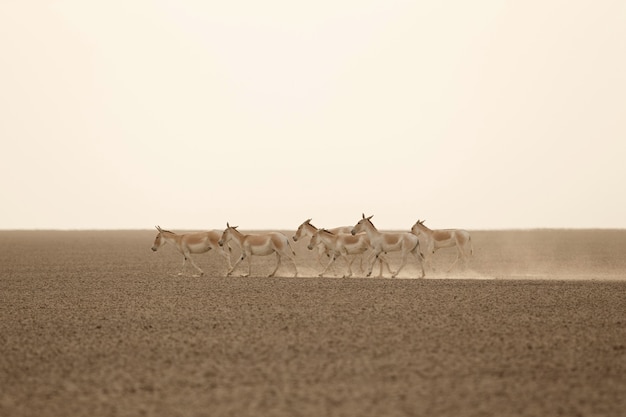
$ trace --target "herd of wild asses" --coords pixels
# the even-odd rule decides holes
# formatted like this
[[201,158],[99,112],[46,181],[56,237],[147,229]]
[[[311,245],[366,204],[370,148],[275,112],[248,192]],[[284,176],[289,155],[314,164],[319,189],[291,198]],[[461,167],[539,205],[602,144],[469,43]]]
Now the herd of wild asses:
[[[344,258],[347,266],[347,272],[344,277],[352,276],[352,263],[355,255],[363,255],[367,253],[367,276],[369,277],[377,260],[380,262],[380,276],[385,263],[393,279],[405,267],[409,253],[414,257],[421,271],[421,278],[425,276],[424,263],[430,263],[430,257],[439,248],[457,247],[457,256],[449,269],[453,268],[461,258],[465,263],[472,253],[471,236],[465,229],[449,229],[433,230],[424,225],[424,221],[419,220],[411,227],[410,232],[380,232],[371,221],[373,216],[363,216],[353,227],[347,226],[330,229],[317,228],[311,224],[311,219],[306,219],[298,228],[292,240],[296,241],[309,236],[308,250],[316,248],[319,262],[326,256],[329,260],[319,276],[323,275],[338,257]],[[166,243],[173,244],[183,256],[183,265],[179,275],[183,274],[187,259],[202,276],[204,272],[189,255],[205,253],[214,248],[228,263],[227,277],[231,275],[234,270],[244,259],[248,257],[248,272],[241,276],[249,276],[251,272],[250,256],[277,255],[277,265],[268,277],[273,277],[281,264],[283,257],[290,260],[294,268],[294,276],[299,276],[295,260],[295,253],[289,242],[289,238],[280,232],[271,232],[256,234],[244,234],[228,223],[226,229],[182,234],[178,234],[155,226],[158,232],[151,250],[156,251]],[[396,271],[392,271],[385,255],[390,252],[401,252],[401,263]],[[241,254],[234,264],[231,262],[230,245],[231,240],[241,249]]]

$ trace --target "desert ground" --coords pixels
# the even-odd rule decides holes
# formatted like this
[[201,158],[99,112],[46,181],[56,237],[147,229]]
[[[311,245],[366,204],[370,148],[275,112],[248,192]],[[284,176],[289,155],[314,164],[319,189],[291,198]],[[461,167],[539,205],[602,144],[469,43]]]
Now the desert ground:
[[626,416],[626,230],[562,230],[472,231],[474,253],[467,266],[445,271],[454,258],[454,251],[446,248],[433,255],[435,269],[419,280],[414,261],[396,278],[364,278],[362,272],[343,280],[344,264],[339,259],[328,277],[316,277],[322,268],[304,241],[292,242],[300,275],[293,279],[293,266],[286,261],[275,278],[266,278],[276,262],[274,256],[253,258],[252,277],[241,278],[245,263],[227,278],[225,261],[214,253],[193,256],[206,275],[194,278],[191,266],[179,277],[182,256],[171,245],[151,252],[155,231],[0,231],[0,416],[571,416]]

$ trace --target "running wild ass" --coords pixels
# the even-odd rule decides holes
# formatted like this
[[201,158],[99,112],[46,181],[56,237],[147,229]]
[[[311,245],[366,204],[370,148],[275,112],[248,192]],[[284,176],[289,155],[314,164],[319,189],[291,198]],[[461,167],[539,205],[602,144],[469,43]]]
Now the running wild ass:
[[[297,229],[295,234],[292,239],[297,242],[300,239],[307,236],[311,238],[319,229],[310,223],[312,219],[310,218],[302,223]],[[322,257],[324,255],[331,257],[329,250],[321,241],[317,246],[317,259],[319,263],[323,266]],[[350,233],[352,227],[348,226],[344,226],[328,229],[331,233]]]
[[[308,249],[311,250],[321,243],[331,255],[331,259],[323,270],[318,276],[322,277],[323,275],[339,256],[345,259],[348,269],[348,274],[343,274],[343,278],[352,277],[352,271],[351,266],[355,259],[348,260],[348,255],[360,255],[370,249],[370,242],[366,233],[360,233],[355,235],[344,233],[334,233],[325,229],[318,229],[311,238]],[[387,261],[382,254],[379,257],[381,263],[379,276],[382,276],[382,263],[385,262],[389,271],[391,272]]]
[[297,277],[298,273],[294,258],[295,254],[289,243],[289,239],[281,233],[277,232],[272,232],[261,234],[244,234],[238,231],[236,226],[231,226],[227,222],[227,227],[223,232],[218,244],[222,246],[232,239],[238,244],[241,249],[241,256],[227,273],[228,277],[239,264],[248,256],[248,273],[241,276],[245,277],[249,276],[251,272],[251,255],[264,256],[276,253],[277,257],[277,263],[275,269],[268,277],[273,277],[277,271],[281,264],[282,257],[286,257],[293,263],[295,271],[294,277]]
[[200,275],[204,275],[204,271],[194,262],[190,255],[193,254],[201,254],[214,249],[226,260],[229,268],[231,268],[230,252],[230,246],[228,250],[217,243],[221,236],[221,231],[211,231],[183,234],[179,234],[160,228],[160,226],[156,226],[158,233],[151,249],[156,252],[162,246],[167,243],[173,244],[183,256],[183,262],[181,271],[178,275],[183,275],[185,266],[187,259],[200,273]]
[[419,238],[425,260],[432,267],[432,262],[429,257],[441,248],[457,247],[457,256],[455,260],[446,271],[450,271],[461,258],[465,266],[467,266],[468,256],[473,254],[473,248],[471,242],[471,237],[468,231],[460,229],[446,229],[434,230],[427,227],[424,220],[418,220],[411,229],[411,232]]
[[379,232],[371,221],[372,216],[366,217],[363,214],[361,219],[354,227],[351,232],[354,235],[360,232],[365,232],[370,240],[370,244],[373,250],[367,276],[371,275],[372,269],[375,261],[381,254],[396,251],[402,252],[402,259],[401,264],[396,272],[392,274],[392,278],[396,277],[406,264],[409,252],[414,256],[420,266],[422,279],[425,275],[425,273],[422,261],[423,260],[419,246],[419,240],[415,234],[408,232]]

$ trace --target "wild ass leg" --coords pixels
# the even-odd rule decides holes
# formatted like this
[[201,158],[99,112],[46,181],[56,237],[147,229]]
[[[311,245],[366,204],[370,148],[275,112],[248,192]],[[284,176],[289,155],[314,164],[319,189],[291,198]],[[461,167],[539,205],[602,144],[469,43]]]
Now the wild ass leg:
[[[190,260],[193,266],[198,270],[200,274],[199,276],[203,276],[204,275],[204,271],[198,266],[196,265],[194,261],[190,258]],[[193,275],[196,276],[198,275]]]
[[202,269],[196,264],[190,255],[190,253],[185,251],[183,254],[184,260],[183,258],[183,263],[181,271],[178,275],[180,276],[183,275],[186,261],[189,260],[194,267],[200,272],[200,276],[204,275],[204,273]]
[[433,263],[432,258],[432,254],[428,254],[424,256],[423,255],[424,263],[425,263],[427,268],[431,270],[432,272],[436,272],[436,269]]
[[412,252],[411,250],[412,253],[415,257],[421,269],[421,272],[422,274],[420,278],[424,278],[425,277],[424,260],[423,256],[420,253],[416,247]]
[[247,255],[248,261],[248,272],[245,274],[240,275],[243,277],[249,277],[251,274],[251,267],[252,259],[252,255],[251,253]]
[[336,259],[336,255],[333,255],[322,271],[322,272],[318,274],[319,277],[323,277],[323,275],[335,261]]
[[317,259],[321,266],[324,266],[324,262],[323,264],[322,259],[323,255],[327,255],[329,258],[329,255],[325,246],[323,243],[319,243],[317,247],[318,247],[318,254]]
[[199,271],[201,277],[202,276],[204,275],[204,271],[194,262],[193,258],[189,256],[189,260],[194,267]]
[[[353,274],[351,266],[355,262],[356,258],[356,256],[359,256],[362,264],[362,255],[353,255],[350,257],[346,251],[345,253],[341,253],[341,254],[344,258],[346,261],[348,269],[348,275],[344,275],[343,278],[348,278],[352,276]],[[363,272],[362,266],[361,268],[360,272]]]
[[[421,277],[422,279],[425,275],[425,273],[421,257],[416,247],[412,250],[410,251],[415,257],[421,269],[422,274]],[[399,273],[405,266],[407,262],[408,255],[408,251],[403,251],[402,256],[402,261],[400,266],[397,271],[393,274],[392,273],[392,278],[395,278]]]
[[455,265],[457,264],[460,259],[462,259],[465,268],[467,268],[467,263],[468,257],[464,250],[461,249],[461,247],[457,247],[457,256],[455,260],[448,269],[447,272],[450,272]]
[[298,271],[297,266],[295,260],[296,254],[292,247],[290,246],[289,241],[287,238],[286,243],[286,247],[284,247],[281,251],[282,255],[289,259],[293,265],[294,267],[294,277],[298,277]]
[[[383,256],[385,256],[381,253],[378,257],[379,267],[379,273],[377,276],[378,278],[382,278],[383,276]],[[387,263],[387,267],[390,273],[391,273],[391,269],[390,269],[388,264]],[[374,262],[376,262],[375,260]]]
[[230,269],[227,274],[227,276],[230,276],[237,266],[244,260],[246,256],[245,252],[242,251],[241,255],[237,261],[235,263]]
[[357,256],[359,256],[359,268],[360,272],[364,272],[363,263],[363,261],[364,255],[362,254]]
[[274,277],[281,264],[281,256],[278,252],[274,252],[276,253],[277,261],[276,266],[273,272],[268,275],[268,277]]
[[183,253],[183,260],[181,270],[178,274],[178,276],[180,276],[184,275],[184,271],[187,258]]
[[296,263],[294,258],[290,256],[289,257],[289,258],[293,264],[294,265],[294,269],[295,273],[294,274],[294,278],[298,276],[298,272]]
[[295,260],[295,252],[292,254],[288,252],[285,252],[284,254],[291,262],[293,264],[295,273],[294,272],[294,277],[296,277],[298,276],[298,272],[297,267]]
[[[465,242],[469,244],[467,245],[463,245],[459,246],[461,259],[462,259],[464,269],[468,269],[469,256],[471,255],[473,251],[471,247],[471,242]],[[469,250],[468,248],[469,245]]]
[[383,266],[386,265],[387,269],[391,275],[392,271],[388,260],[386,256],[382,253],[378,256],[379,262],[379,274],[378,276],[380,279],[383,275]]
[[408,256],[406,254],[402,256],[402,259],[401,264],[396,272],[391,275],[392,278],[395,278],[405,266],[406,265]]
[[457,263],[459,260],[459,258],[460,256],[458,252],[457,255],[454,261],[447,270],[447,272],[450,272]]
[[376,261],[381,253],[381,251],[375,250],[373,250],[370,256],[371,260],[369,263],[368,271],[366,275],[366,277],[370,277],[372,272],[373,267]]
[[392,273],[391,278],[395,278],[402,269],[403,269],[407,262],[408,253],[403,251],[401,261],[401,263],[399,267],[396,271],[395,273]]
[[229,250],[227,250],[222,247],[218,249],[219,254],[226,260],[229,270],[232,268],[232,264],[230,255]]
[[461,238],[457,236],[455,240],[457,251],[457,256],[455,260],[452,264],[448,269],[448,272],[454,267],[459,260],[462,259],[464,268],[467,268],[468,260],[469,258],[468,251],[471,255],[473,252],[471,241],[471,237],[466,239],[465,238]]
[[345,275],[342,277],[347,278],[348,278],[352,276],[353,274],[351,267],[355,260],[354,255],[349,261],[347,253],[343,254],[342,255],[346,261],[348,269],[348,275]]

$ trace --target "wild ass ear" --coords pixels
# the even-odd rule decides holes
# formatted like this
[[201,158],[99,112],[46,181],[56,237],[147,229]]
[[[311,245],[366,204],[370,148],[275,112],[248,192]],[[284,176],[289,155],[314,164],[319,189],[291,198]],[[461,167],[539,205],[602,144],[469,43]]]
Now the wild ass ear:
[[372,215],[368,217],[365,219],[369,220],[374,216]]
[[362,218],[365,219],[365,216],[363,212],[362,214]]
[[312,220],[312,218],[310,218],[306,220],[305,223],[309,224]]
[[154,227],[160,232],[163,230],[159,227],[161,226],[158,226],[158,225]]

